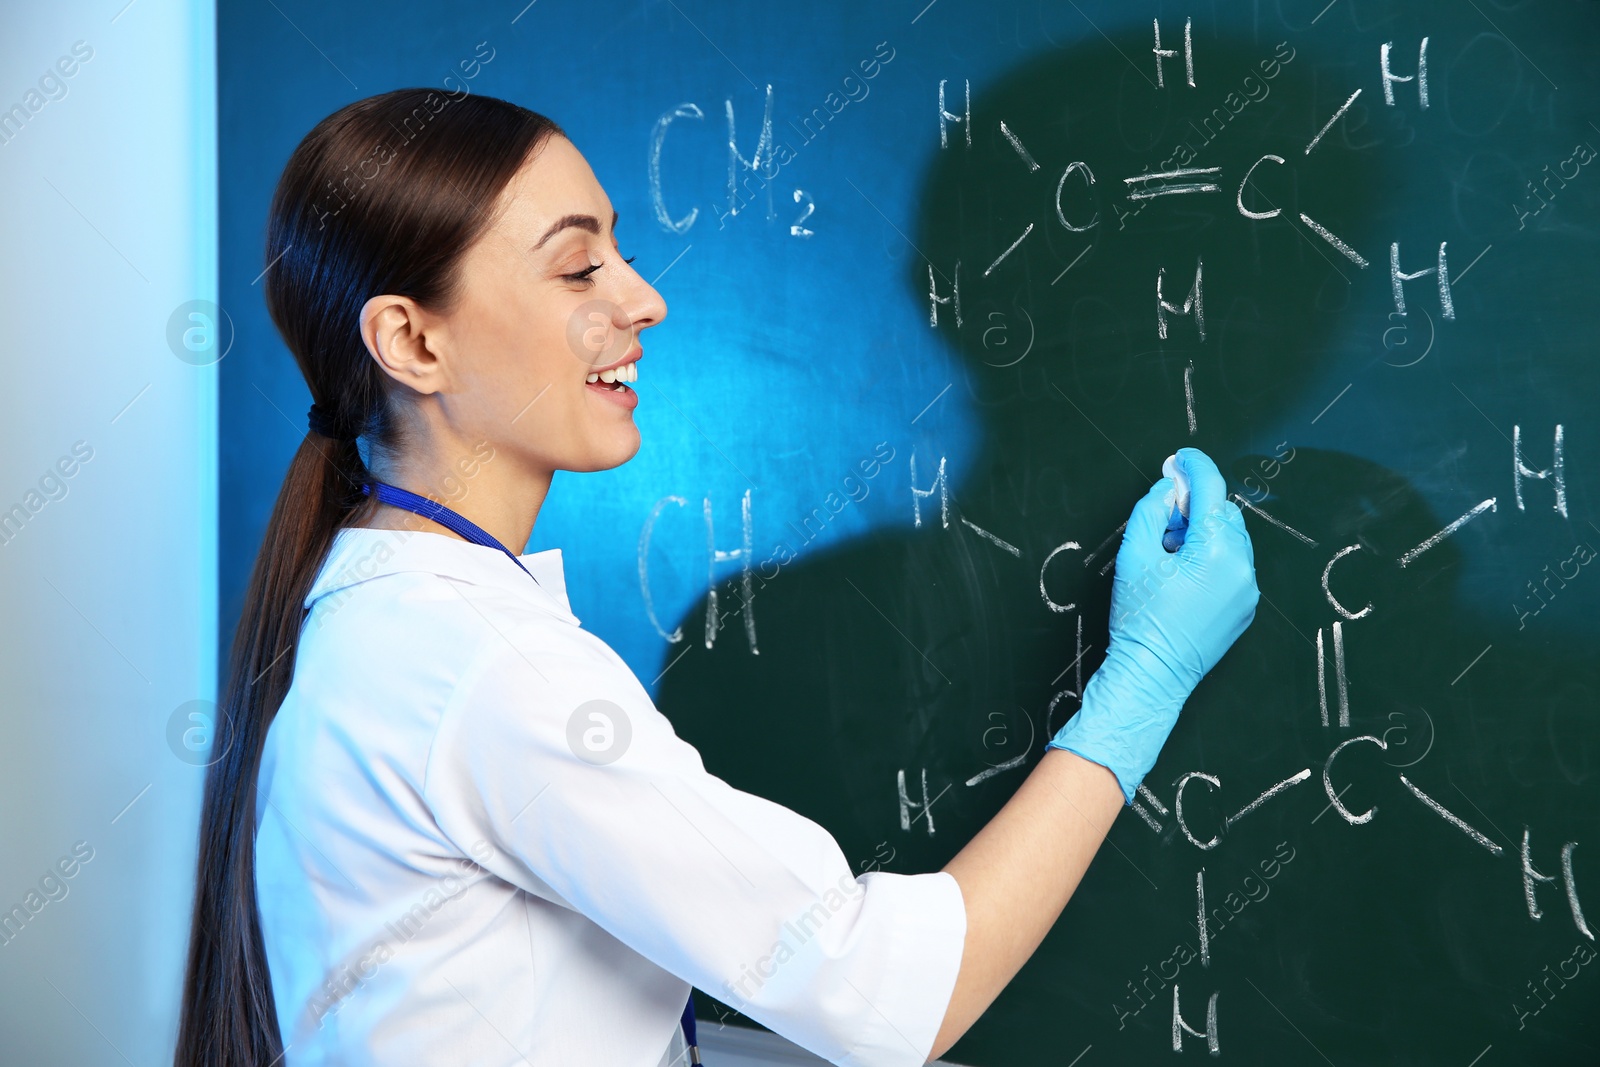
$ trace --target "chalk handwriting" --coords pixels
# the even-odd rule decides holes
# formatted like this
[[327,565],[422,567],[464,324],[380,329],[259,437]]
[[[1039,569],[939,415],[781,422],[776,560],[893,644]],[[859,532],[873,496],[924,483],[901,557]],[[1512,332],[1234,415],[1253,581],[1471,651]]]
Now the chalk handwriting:
[[[1154,22],[1154,46],[1152,50],[1154,54],[1158,88],[1164,87],[1164,59],[1176,57],[1176,50],[1162,48],[1159,17]],[[1192,88],[1196,86],[1194,70],[1192,32],[1192,19],[1186,17],[1184,29],[1184,53],[1187,85]]]
[[1428,37],[1423,37],[1420,42],[1417,71],[1414,75],[1397,75],[1392,72],[1390,59],[1393,42],[1385,42],[1380,47],[1380,76],[1386,104],[1391,107],[1396,105],[1394,84],[1416,82],[1419,98],[1419,108],[1426,110],[1429,105],[1427,61]]
[[1445,527],[1402,555],[1398,560],[1400,567],[1406,567],[1417,558],[1453,534],[1463,526],[1477,517],[1485,511],[1497,511],[1497,499],[1492,497],[1479,503]]
[[1179,987],[1175,982],[1173,990],[1172,1031],[1172,1046],[1174,1052],[1183,1052],[1183,1039],[1185,1034],[1205,1038],[1210,1055],[1219,1055],[1220,1049],[1217,1026],[1217,1011],[1219,992],[1212,992],[1207,1004],[1205,1031],[1195,1030],[1181,1015]]
[[1555,425],[1552,464],[1550,468],[1535,470],[1526,465],[1523,460],[1520,429],[1520,424],[1514,424],[1512,441],[1513,447],[1513,487],[1518,510],[1525,510],[1522,492],[1522,479],[1529,478],[1540,480],[1551,480],[1554,488],[1554,510],[1564,518],[1568,517],[1566,493],[1563,426],[1559,423]]
[[[1530,917],[1536,921],[1542,920],[1542,911],[1538,905],[1536,891],[1538,884],[1555,882],[1555,877],[1541,873],[1533,865],[1531,857],[1531,829],[1525,826],[1521,849],[1521,867],[1526,906]],[[1560,855],[1563,881],[1570,913],[1575,926],[1581,934],[1593,941],[1595,937],[1587,923],[1579,901],[1573,868],[1572,856],[1578,842],[1570,841],[1563,845]]]

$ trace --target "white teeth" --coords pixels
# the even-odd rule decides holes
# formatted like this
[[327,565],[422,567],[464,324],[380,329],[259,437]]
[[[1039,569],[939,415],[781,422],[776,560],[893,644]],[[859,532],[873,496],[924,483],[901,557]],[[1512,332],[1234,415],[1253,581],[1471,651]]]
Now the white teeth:
[[638,378],[637,361],[587,375],[586,379],[587,383],[597,383],[601,382],[609,384],[624,382],[636,382]]

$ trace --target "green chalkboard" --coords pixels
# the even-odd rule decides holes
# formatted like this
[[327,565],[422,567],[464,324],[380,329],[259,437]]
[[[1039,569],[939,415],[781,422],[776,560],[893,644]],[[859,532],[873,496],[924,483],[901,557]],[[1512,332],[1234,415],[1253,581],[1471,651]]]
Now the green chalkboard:
[[[921,114],[861,113],[883,141],[947,139],[920,177],[910,254],[882,277],[887,319],[870,342],[886,388],[929,333],[960,357],[950,392],[979,413],[982,439],[962,456],[927,447],[942,412],[938,396],[908,425],[880,430],[899,523],[768,561],[746,603],[737,576],[720,585],[710,648],[697,604],[658,684],[658,704],[718,775],[819,820],[863,870],[936,871],[1005,803],[1103,656],[1116,528],[1172,450],[1193,443],[1216,456],[1248,510],[1263,598],[1254,625],[1193,696],[1134,810],[1124,810],[1067,911],[1029,964],[948,1058],[973,1065],[1172,1063],[1175,986],[1185,1024],[1202,1033],[1215,995],[1217,1062],[1244,1064],[1591,1064],[1600,1062],[1600,965],[1589,930],[1600,925],[1600,494],[1600,368],[1593,325],[1600,282],[1600,8],[1591,3],[1263,3],[1228,12],[1171,5],[1052,44],[1036,36],[1031,9],[994,16],[1005,40],[1028,41],[1010,68],[969,80],[962,64],[983,42],[918,38],[942,53]],[[788,515],[796,550],[825,511]],[[1207,1057],[1208,1038],[1180,1032],[1184,1058]],[[736,1006],[704,998],[703,1019],[731,1019]]]

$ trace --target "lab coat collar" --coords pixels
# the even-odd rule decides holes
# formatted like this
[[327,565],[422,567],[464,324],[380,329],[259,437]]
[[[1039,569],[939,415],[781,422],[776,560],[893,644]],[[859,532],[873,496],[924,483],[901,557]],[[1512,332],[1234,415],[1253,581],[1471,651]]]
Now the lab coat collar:
[[441,533],[350,527],[339,528],[329,554],[303,603],[309,609],[320,598],[387,574],[406,572],[430,573],[509,592],[577,625],[567,596],[561,548],[553,548],[518,556],[522,564],[537,581],[537,585],[499,549],[476,544]]

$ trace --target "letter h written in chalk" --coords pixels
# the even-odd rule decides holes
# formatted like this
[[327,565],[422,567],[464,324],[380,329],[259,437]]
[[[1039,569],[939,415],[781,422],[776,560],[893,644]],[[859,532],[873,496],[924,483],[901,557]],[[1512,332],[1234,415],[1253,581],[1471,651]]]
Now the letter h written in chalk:
[[1436,273],[1442,317],[1448,320],[1455,319],[1447,259],[1447,242],[1440,242],[1437,265],[1410,274],[1401,270],[1400,261],[1399,243],[1391,243],[1391,284],[1396,313],[1404,316],[1407,312],[1403,284]]
[[1552,465],[1548,468],[1534,469],[1524,462],[1519,424],[1514,424],[1512,441],[1513,455],[1513,480],[1515,501],[1519,510],[1526,510],[1523,497],[1523,479],[1550,480],[1554,485],[1554,510],[1565,519],[1568,515],[1564,466],[1564,439],[1563,426],[1557,423],[1554,432]]

